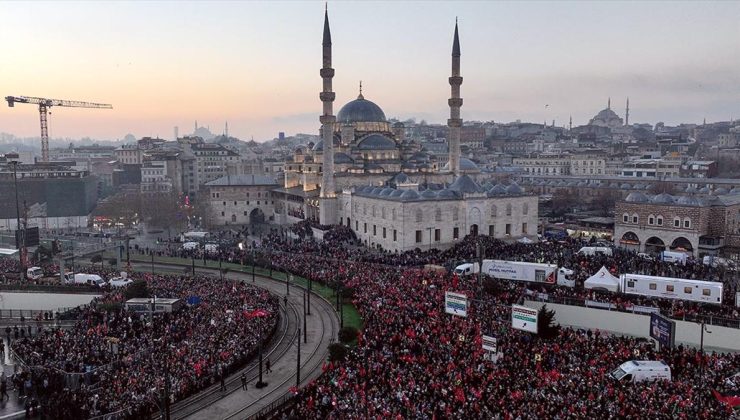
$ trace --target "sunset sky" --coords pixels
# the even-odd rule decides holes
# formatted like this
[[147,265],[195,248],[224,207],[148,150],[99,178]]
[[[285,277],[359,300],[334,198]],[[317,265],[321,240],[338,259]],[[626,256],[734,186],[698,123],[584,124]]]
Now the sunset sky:
[[[740,118],[740,2],[695,3],[685,2],[375,2],[332,2],[328,3],[334,46],[336,110],[357,96],[358,80],[363,80],[365,98],[376,102],[389,117],[445,122],[448,114],[450,55],[455,16],[459,16],[464,84],[462,117],[467,120],[523,121],[552,121],[564,126],[572,113],[575,125],[584,124],[612,98],[612,107],[623,117],[625,97],[630,96],[632,122],[702,122]],[[195,120],[219,134],[228,120],[231,136],[262,141],[275,137],[278,131],[316,133],[318,129],[323,3],[310,1],[274,2],[143,2],[53,2],[0,2],[0,96],[22,95],[112,103],[114,110],[53,109],[50,124],[51,137],[119,139],[125,135],[173,137],[173,126],[179,126],[181,135],[192,132]],[[0,131],[23,136],[38,136],[38,110],[28,104],[10,108],[0,105]]]

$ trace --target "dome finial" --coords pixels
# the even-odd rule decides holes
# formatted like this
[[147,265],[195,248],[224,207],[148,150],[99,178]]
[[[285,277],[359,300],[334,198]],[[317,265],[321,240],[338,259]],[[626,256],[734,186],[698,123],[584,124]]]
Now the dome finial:
[[362,82],[360,79],[359,84],[359,92],[358,99],[364,99],[364,96],[362,94]]

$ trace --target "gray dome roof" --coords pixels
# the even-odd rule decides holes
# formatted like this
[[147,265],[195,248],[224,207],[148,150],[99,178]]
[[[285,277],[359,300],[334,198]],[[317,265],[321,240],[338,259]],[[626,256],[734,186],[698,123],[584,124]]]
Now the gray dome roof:
[[700,201],[696,198],[691,196],[681,196],[676,200],[676,204],[683,205],[688,205],[693,206],[700,205]]
[[740,195],[740,188],[736,187],[733,187],[729,194],[732,195]]
[[386,118],[383,111],[379,106],[360,95],[357,99],[345,104],[340,110],[337,115],[337,122],[343,123],[366,122],[385,122]]
[[620,187],[622,189],[631,189],[631,185],[627,183],[623,183]]
[[414,190],[408,189],[410,190],[405,190],[401,195],[400,197],[405,200],[417,199],[419,198],[419,194]]
[[728,190],[722,186],[714,191],[714,195],[723,195],[728,194]]
[[443,189],[438,193],[438,197],[441,198],[457,198],[457,194],[452,190],[448,189]]
[[375,195],[379,195],[382,190],[381,188],[377,187],[375,188],[371,191],[371,194]]
[[[469,159],[461,157],[460,160],[459,164],[460,170],[465,171],[480,171],[479,166]],[[449,162],[447,162],[444,167],[443,169],[445,170],[449,170]]]
[[663,204],[673,204],[674,202],[674,198],[672,195],[665,193],[664,193],[654,196],[651,200],[652,203]]
[[379,195],[382,196],[390,196],[394,190],[392,188],[388,188],[388,187],[382,190]]
[[396,149],[397,147],[396,143],[391,139],[387,137],[380,134],[370,134],[361,140],[358,144],[358,148],[362,150],[383,150]]
[[[323,138],[317,142],[312,148],[311,150],[315,152],[323,152]],[[339,146],[341,142],[341,140],[339,136],[334,135],[333,138],[333,145],[335,146]]]
[[706,186],[698,190],[698,193],[703,194],[708,194],[710,193],[710,189]]
[[649,201],[649,198],[644,194],[640,192],[632,192],[626,197],[625,201],[629,202],[646,203]]
[[421,197],[427,199],[433,199],[437,197],[437,193],[429,188],[421,193]]
[[506,193],[514,195],[523,194],[523,189],[518,185],[514,183],[513,183],[506,188]]
[[404,190],[394,190],[391,194],[390,196],[393,197],[399,197],[403,194]]
[[472,178],[467,175],[460,175],[449,187],[450,190],[456,191],[464,193],[472,193],[481,192],[481,188]]
[[686,194],[687,193],[696,193],[697,191],[696,187],[690,186],[685,189]]
[[350,156],[345,153],[341,152],[338,152],[334,154],[334,163],[337,164],[351,164],[354,162],[353,161]]

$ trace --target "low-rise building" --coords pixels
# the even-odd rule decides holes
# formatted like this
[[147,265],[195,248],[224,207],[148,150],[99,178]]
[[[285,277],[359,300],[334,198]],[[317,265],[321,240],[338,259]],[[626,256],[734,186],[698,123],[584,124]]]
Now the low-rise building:
[[275,200],[271,191],[280,185],[276,179],[270,176],[256,175],[228,175],[209,182],[205,185],[211,218],[209,223],[219,225],[242,225],[274,220]]

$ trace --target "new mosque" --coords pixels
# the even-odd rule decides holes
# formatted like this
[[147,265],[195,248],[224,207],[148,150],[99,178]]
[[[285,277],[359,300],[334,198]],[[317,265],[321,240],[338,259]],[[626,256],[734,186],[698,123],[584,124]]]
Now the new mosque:
[[323,226],[340,224],[350,227],[365,245],[391,251],[449,247],[469,233],[480,233],[502,238],[534,237],[537,233],[537,196],[526,192],[513,182],[507,185],[491,183],[473,162],[460,156],[461,108],[463,101],[459,93],[463,80],[460,73],[460,46],[457,22],[454,31],[452,54],[452,73],[448,80],[451,87],[450,110],[448,129],[449,161],[442,165],[428,154],[416,143],[405,138],[403,124],[389,124],[381,107],[364,97],[361,84],[358,98],[344,105],[334,116],[332,81],[335,71],[332,67],[332,45],[328,14],[325,13],[323,36],[323,66],[320,71],[324,87],[319,96],[323,106],[320,134],[321,141],[314,145],[302,146],[296,149],[291,160],[285,163],[285,182],[283,187],[273,190],[276,219],[278,223],[291,223],[304,218],[317,219]]

